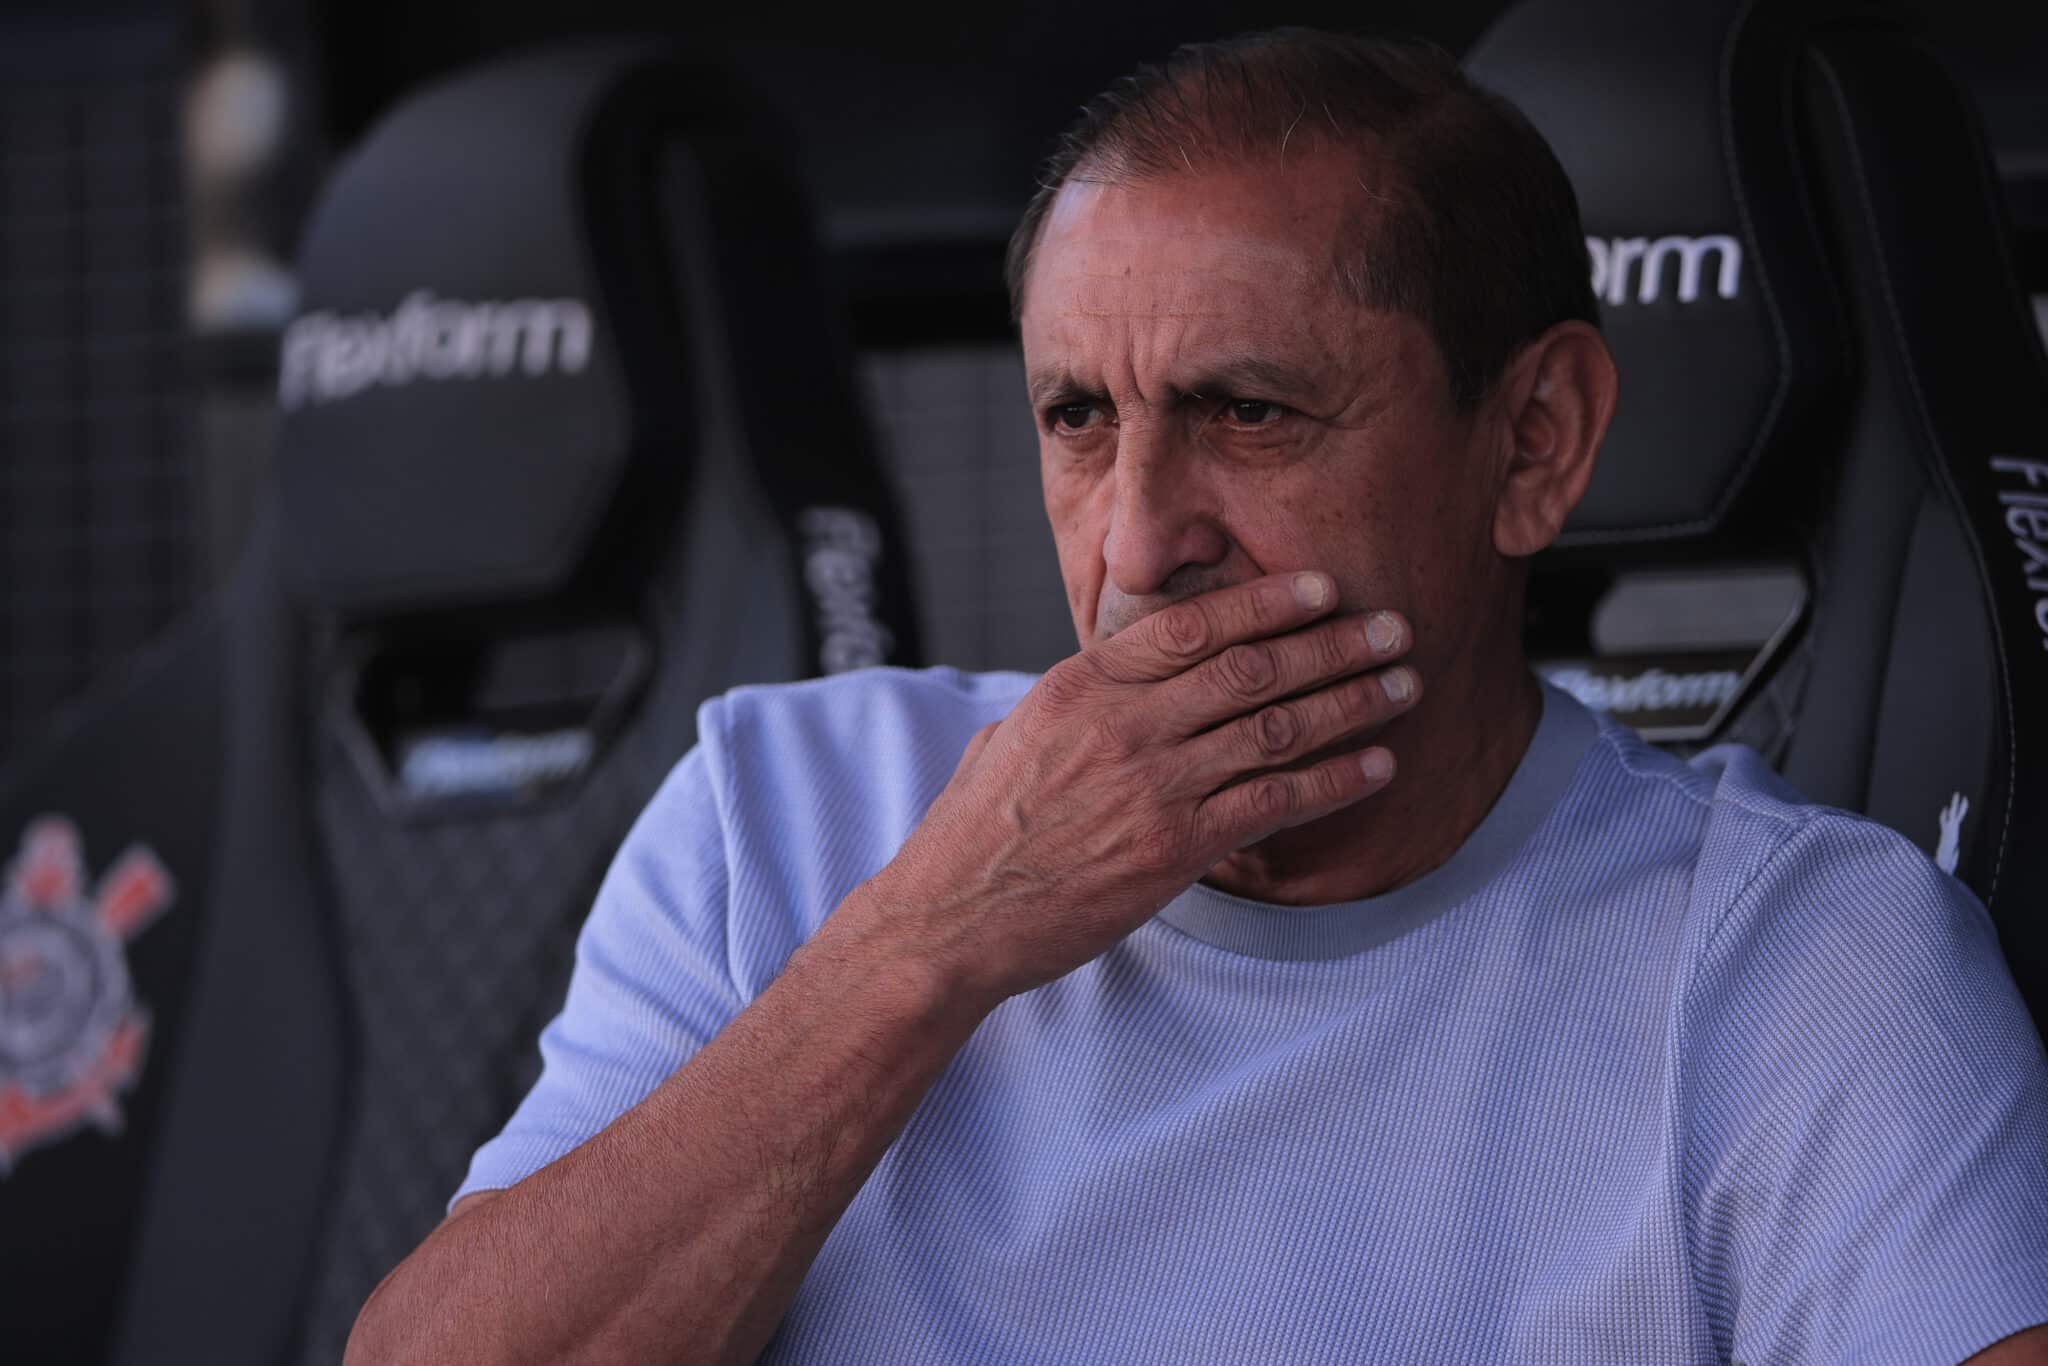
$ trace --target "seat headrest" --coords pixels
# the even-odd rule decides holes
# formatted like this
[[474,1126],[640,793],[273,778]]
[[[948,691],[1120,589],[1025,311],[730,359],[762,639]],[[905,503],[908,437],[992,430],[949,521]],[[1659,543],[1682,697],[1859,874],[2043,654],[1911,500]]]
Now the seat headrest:
[[392,112],[334,174],[308,226],[299,264],[304,303],[283,339],[279,378],[281,507],[294,586],[342,615],[545,599],[583,572],[635,491],[687,467],[692,430],[672,237],[692,225],[663,222],[657,191],[663,156],[697,125],[726,116],[726,96],[710,74],[644,48],[600,44],[509,60],[440,85]]
[[1811,459],[1804,430],[1844,369],[1843,342],[1822,248],[1799,184],[1790,95],[1802,40],[1845,6],[1826,0],[1760,5],[1744,0],[1694,0],[1686,5],[1645,7],[1639,0],[1529,0],[1502,15],[1470,53],[1465,65],[1475,80],[1515,101],[1552,145],[1577,191],[1603,326],[1621,375],[1620,401],[1591,486],[1566,528],[1563,543],[1677,539],[1716,531],[1755,473],[1779,452]]

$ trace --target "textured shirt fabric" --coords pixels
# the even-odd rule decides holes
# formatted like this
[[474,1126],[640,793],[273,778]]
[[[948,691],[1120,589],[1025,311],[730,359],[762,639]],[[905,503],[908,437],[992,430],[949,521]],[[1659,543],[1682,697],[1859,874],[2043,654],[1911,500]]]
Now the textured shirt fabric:
[[[1306,909],[1249,902],[1197,884],[1098,960],[996,1008],[946,1069],[824,1244],[763,1360],[780,1363],[1708,1362],[1954,1362],[2048,1316],[2048,1066],[1980,903],[1899,834],[1848,813],[1804,803],[1747,750],[1728,746],[1681,763],[1547,685],[1537,736],[1493,810],[1448,863],[1383,897]],[[461,1193],[517,1183],[638,1102],[755,997],[844,895],[888,862],[946,782],[973,731],[1008,712],[1033,679],[933,668],[737,690],[703,706],[697,747],[679,765],[622,847],[583,933],[567,1005],[542,1036],[544,1072],[503,1133],[478,1152]]]

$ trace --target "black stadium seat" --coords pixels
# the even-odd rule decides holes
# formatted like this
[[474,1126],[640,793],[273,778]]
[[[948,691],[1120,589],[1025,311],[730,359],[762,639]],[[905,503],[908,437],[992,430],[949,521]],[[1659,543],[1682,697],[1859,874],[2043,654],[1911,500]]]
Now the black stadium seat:
[[855,397],[853,373],[778,142],[718,72],[645,50],[602,45],[516,59],[437,87],[392,114],[335,174],[304,239],[301,310],[280,355],[282,433],[271,503],[231,584],[161,648],[0,777],[0,837],[21,845],[0,910],[0,1058],[41,1090],[0,1089],[0,1286],[10,1362],[334,1363],[361,1299],[438,1218],[474,1147],[499,1127],[538,1066],[533,1039],[565,984],[571,939],[625,827],[693,739],[696,703],[734,684],[919,660],[905,554]]
[[1551,677],[1678,749],[1733,738],[1753,744],[1811,798],[1869,814],[1911,836],[1986,902],[2038,1024],[2048,1020],[2048,439],[2048,369],[2012,267],[2009,226],[1970,102],[1890,5],[1837,0],[1700,0],[1678,7],[1625,0],[1532,0],[1505,13],[1468,57],[1474,76],[1516,100],[1553,144],[1578,191],[1606,331],[1622,373],[1622,400],[1590,491],[1532,588],[1530,645]]

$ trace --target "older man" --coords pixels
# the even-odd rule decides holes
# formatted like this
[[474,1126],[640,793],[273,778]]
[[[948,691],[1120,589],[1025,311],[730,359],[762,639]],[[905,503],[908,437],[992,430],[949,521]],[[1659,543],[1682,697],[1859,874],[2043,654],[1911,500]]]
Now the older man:
[[2048,1218],[2048,1069],[1980,906],[1898,835],[1800,801],[1744,750],[1679,763],[1534,680],[1519,651],[1524,569],[1581,496],[1616,399],[1569,185],[1534,130],[1432,49],[1291,32],[1184,50],[1099,98],[1067,141],[1017,237],[1011,263],[1046,496],[1081,651],[1041,677],[885,672],[733,693],[702,710],[700,738],[629,837],[591,915],[566,1008],[542,1038],[546,1071],[504,1133],[481,1151],[448,1221],[377,1291],[356,1330],[352,1361],[1092,1362],[2048,1360]]

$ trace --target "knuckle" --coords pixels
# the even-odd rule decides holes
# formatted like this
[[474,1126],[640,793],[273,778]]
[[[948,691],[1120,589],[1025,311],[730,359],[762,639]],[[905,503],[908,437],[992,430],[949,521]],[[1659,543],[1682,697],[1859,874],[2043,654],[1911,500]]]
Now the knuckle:
[[1293,789],[1285,778],[1274,775],[1253,780],[1248,786],[1246,797],[1252,811],[1261,821],[1271,824],[1281,822],[1293,813],[1294,805]]
[[1275,705],[1264,709],[1254,717],[1251,728],[1259,757],[1274,758],[1283,756],[1291,751],[1297,740],[1300,728],[1298,720],[1291,708],[1284,705]]
[[1082,729],[1081,740],[1086,754],[1120,763],[1126,761],[1136,753],[1137,746],[1128,724],[1115,715],[1100,715],[1090,719]]
[[1377,694],[1370,681],[1351,681],[1335,691],[1333,701],[1341,721],[1349,725],[1363,724],[1377,718]]
[[1073,675],[1065,662],[1054,666],[1042,675],[1035,687],[1044,706],[1057,709],[1068,705],[1073,699],[1076,690]]
[[1204,657],[1210,652],[1214,634],[1214,627],[1207,612],[1198,603],[1186,602],[1170,606],[1156,614],[1156,633],[1162,648],[1171,655],[1184,659]]
[[1352,636],[1343,631],[1334,629],[1325,629],[1316,633],[1316,642],[1314,648],[1316,664],[1323,675],[1334,675],[1344,673],[1354,667]]
[[1090,689],[1095,671],[1095,662],[1083,654],[1070,657],[1056,664],[1040,678],[1037,688],[1045,704],[1056,709],[1068,708],[1078,703]]
[[1241,700],[1253,700],[1263,695],[1273,682],[1276,670],[1271,648],[1263,643],[1248,643],[1231,648],[1218,658],[1219,681],[1232,696]]

